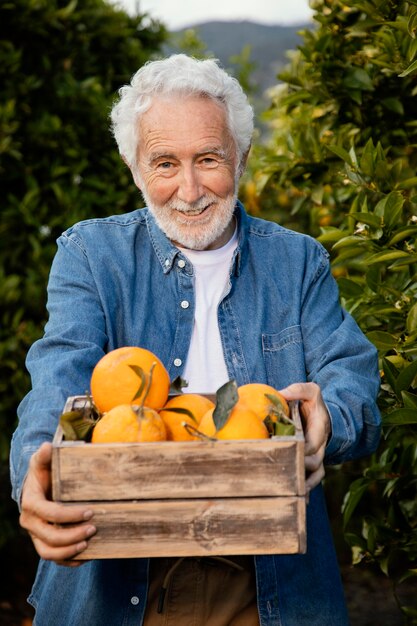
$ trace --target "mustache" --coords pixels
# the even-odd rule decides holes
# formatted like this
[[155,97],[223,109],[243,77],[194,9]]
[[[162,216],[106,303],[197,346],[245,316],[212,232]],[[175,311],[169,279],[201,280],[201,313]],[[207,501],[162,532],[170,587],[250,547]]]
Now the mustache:
[[180,211],[178,212],[186,213],[190,212],[201,211],[205,209],[215,201],[215,197],[206,194],[194,202],[190,203],[177,199],[171,199],[165,204],[165,208]]

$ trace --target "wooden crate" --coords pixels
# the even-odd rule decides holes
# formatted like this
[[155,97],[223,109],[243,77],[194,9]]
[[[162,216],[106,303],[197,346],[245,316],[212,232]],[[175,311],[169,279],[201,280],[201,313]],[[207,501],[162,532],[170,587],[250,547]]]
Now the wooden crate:
[[[211,441],[99,444],[65,441],[59,426],[53,441],[52,474],[53,499],[69,506],[85,502],[94,512],[93,522],[98,533],[89,540],[89,546],[77,559],[177,556],[202,556],[248,554],[285,554],[306,552],[305,524],[304,437],[301,429],[293,436],[275,437],[265,440]],[[85,396],[68,398],[64,411],[74,410],[85,402]],[[292,418],[300,425],[297,404],[291,404]]]

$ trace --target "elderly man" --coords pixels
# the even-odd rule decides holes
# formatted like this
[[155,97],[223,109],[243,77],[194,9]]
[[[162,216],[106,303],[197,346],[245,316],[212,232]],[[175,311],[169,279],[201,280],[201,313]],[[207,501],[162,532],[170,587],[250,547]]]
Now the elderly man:
[[[378,380],[376,353],[350,316],[341,309],[325,250],[313,239],[248,215],[237,199],[237,189],[250,146],[253,113],[239,84],[212,60],[198,61],[181,54],[146,64],[121,91],[112,113],[113,130],[120,152],[149,208],[104,219],[92,219],[73,226],[60,237],[49,281],[48,307],[50,315],[44,337],[32,346],[27,361],[34,387],[19,407],[20,422],[13,439],[11,461],[14,496],[21,507],[21,525],[27,529],[41,558],[30,601],[36,608],[36,625],[60,626],[193,624],[211,626],[315,626],[347,626],[348,620],[321,485],[324,463],[338,463],[373,452],[379,440],[380,419],[376,403]],[[307,488],[311,491],[307,511],[308,551],[305,555],[232,557],[226,562],[201,559],[135,559],[80,562],[69,560],[84,550],[95,530],[93,514],[84,506],[67,508],[50,500],[50,443],[66,397],[85,393],[95,363],[108,351],[124,345],[140,345],[156,353],[174,378],[181,374],[189,383],[188,391],[212,393],[230,378],[240,384],[263,381],[281,390],[287,399],[299,399],[305,427]],[[163,608],[157,603],[163,581],[167,590]]]

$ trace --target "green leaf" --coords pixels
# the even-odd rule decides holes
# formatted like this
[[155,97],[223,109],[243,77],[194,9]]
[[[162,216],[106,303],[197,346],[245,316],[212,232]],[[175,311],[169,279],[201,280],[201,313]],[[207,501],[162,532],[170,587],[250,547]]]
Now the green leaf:
[[164,407],[163,410],[165,412],[169,412],[176,413],[190,417],[196,424],[198,424],[198,420],[197,420],[192,412],[188,409],[177,407],[178,408],[170,407]]
[[296,431],[294,424],[286,424],[280,421],[274,423],[274,436],[294,436],[295,434],[295,429]]
[[406,323],[406,327],[408,332],[411,333],[417,330],[417,301],[411,308],[408,313]]
[[417,28],[417,11],[413,11],[409,17],[407,25],[407,29],[410,36],[414,39],[416,38]]
[[404,180],[400,182],[397,186],[398,189],[406,189],[404,190],[410,189],[417,186],[417,177],[411,177],[409,178]]
[[372,80],[367,71],[362,68],[358,67],[352,67],[347,69],[348,70],[343,80],[343,84],[347,87],[353,90],[358,90],[373,91],[374,89]]
[[328,244],[332,244],[336,242],[341,238],[346,237],[344,231],[334,227],[322,227],[320,236],[317,239],[324,245]]
[[382,226],[382,218],[372,213],[364,212],[353,212],[349,214],[349,217],[352,217],[359,222],[378,228]]
[[349,154],[345,149],[340,146],[333,144],[331,145],[327,145],[326,148],[332,152],[337,156],[350,165],[353,165],[352,160]]
[[363,245],[365,240],[361,237],[354,235],[349,235],[344,237],[335,243],[333,247],[333,250],[338,250],[338,249],[354,245]]
[[407,391],[403,391],[402,394],[402,398],[404,403],[404,407],[417,410],[417,395],[409,392]]
[[216,405],[213,414],[213,420],[217,431],[221,430],[226,423],[232,410],[239,399],[236,382],[233,380],[227,382],[216,391]]
[[402,73],[398,75],[400,78],[405,77],[417,70],[417,60],[416,60],[407,67]]
[[365,278],[367,286],[374,292],[377,293],[381,286],[381,268],[375,264],[374,266],[370,267],[366,272]]
[[398,228],[389,241],[387,241],[386,246],[388,248],[396,244],[405,239],[412,237],[417,237],[417,226],[404,226],[406,227]]
[[140,383],[139,387],[134,396],[132,399],[132,402],[141,396],[145,388],[147,377],[146,379],[146,375],[141,367],[139,366],[129,364],[129,366],[134,372],[138,377],[140,379]]
[[384,331],[371,331],[366,334],[368,338],[378,349],[388,350],[393,348],[397,346],[399,340],[395,336],[388,333]]
[[381,104],[388,110],[399,115],[404,115],[404,107],[402,102],[398,98],[390,97],[389,98],[385,98],[381,100]]
[[414,409],[406,408],[402,408],[392,411],[391,413],[383,415],[382,422],[384,426],[407,425],[417,424],[417,411],[413,408]]
[[393,261],[397,259],[402,259],[409,258],[409,253],[403,251],[396,250],[392,251],[387,251],[389,252],[384,251],[377,253],[371,256],[367,259],[367,265],[371,265],[384,262]]
[[377,204],[374,209],[374,213],[382,218],[384,216],[385,206],[387,200],[387,196],[384,196]]
[[417,263],[417,254],[413,254],[405,252],[404,253],[404,257],[399,259],[395,261],[391,264],[389,266],[390,269],[394,269]]
[[285,406],[279,397],[273,394],[265,393],[264,396],[271,402],[270,413],[271,413],[280,418],[284,418],[285,421],[291,421],[289,417],[286,414],[285,410]]
[[411,385],[414,379],[417,374],[417,359],[407,366],[407,367],[400,371],[396,384],[397,393],[403,391],[407,390]]
[[67,412],[62,414],[59,421],[62,428],[65,440],[72,441],[82,440],[89,441],[91,438],[92,431],[99,418],[99,416],[93,407],[85,407],[87,408]]
[[77,7],[78,4],[78,0],[71,0],[68,5],[56,11],[56,17],[59,19],[66,19],[74,12]]
[[398,223],[401,216],[404,203],[404,198],[402,194],[397,191],[393,191],[388,194],[386,201],[384,212],[384,220],[387,226],[391,227]]
[[389,359],[383,358],[382,362],[384,375],[388,383],[391,387],[396,394],[396,381],[399,374],[399,370],[395,366]]
[[341,295],[347,298],[360,298],[363,294],[363,286],[352,280],[344,277],[340,277],[337,281]]
[[345,497],[342,507],[343,519],[343,526],[346,527],[353,513],[363,496],[366,491],[367,491],[368,483],[364,478],[360,478],[355,481],[351,484],[348,492]]
[[363,171],[365,175],[372,177],[374,173],[374,152],[375,148],[371,137],[366,144],[364,148],[359,162],[361,170]]

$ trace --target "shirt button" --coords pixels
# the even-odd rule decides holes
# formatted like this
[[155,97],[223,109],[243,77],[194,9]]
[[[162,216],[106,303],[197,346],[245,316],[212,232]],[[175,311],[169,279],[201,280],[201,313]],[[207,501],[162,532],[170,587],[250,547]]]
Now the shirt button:
[[182,360],[180,358],[176,358],[174,361],[174,365],[177,367],[180,367],[182,364]]
[[184,268],[186,264],[184,260],[182,259],[180,259],[177,264],[180,269]]
[[139,599],[137,596],[132,596],[130,601],[131,601],[132,606],[133,605],[138,605],[140,600]]
[[184,300],[181,302],[181,306],[183,309],[187,309],[190,305],[188,301]]
[[168,267],[170,263],[169,259],[166,259],[164,264],[165,264],[166,267]]

